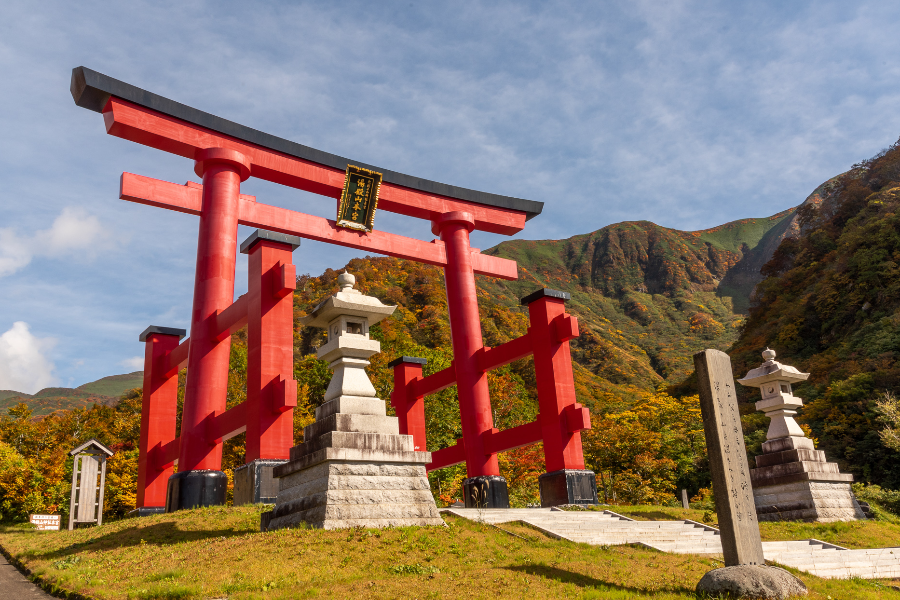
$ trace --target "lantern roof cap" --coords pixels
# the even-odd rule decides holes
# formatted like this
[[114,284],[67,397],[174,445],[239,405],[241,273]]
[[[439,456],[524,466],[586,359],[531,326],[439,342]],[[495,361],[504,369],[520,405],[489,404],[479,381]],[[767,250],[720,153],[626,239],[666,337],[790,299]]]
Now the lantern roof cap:
[[315,307],[309,315],[299,319],[302,325],[325,328],[336,318],[343,315],[363,317],[368,319],[369,326],[377,323],[391,315],[398,307],[385,305],[376,297],[364,295],[354,288],[356,282],[355,277],[346,271],[338,276],[338,283],[341,287],[340,291],[325,300]]
[[794,367],[780,363],[774,360],[776,355],[775,351],[768,348],[762,354],[765,361],[761,366],[750,370],[744,378],[736,380],[744,386],[755,387],[760,387],[764,384],[773,381],[785,381],[792,383],[804,381],[808,379],[810,373],[803,373]]
[[92,439],[72,450],[69,454],[73,456],[82,453],[94,454],[101,453],[108,455],[106,456],[111,456],[115,453],[97,440],[92,438]]

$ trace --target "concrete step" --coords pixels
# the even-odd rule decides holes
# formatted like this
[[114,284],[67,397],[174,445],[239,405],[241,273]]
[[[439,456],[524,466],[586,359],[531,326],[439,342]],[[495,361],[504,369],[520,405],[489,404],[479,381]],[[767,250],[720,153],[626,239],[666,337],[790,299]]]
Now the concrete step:
[[[722,548],[719,533],[715,528],[691,521],[635,521],[610,511],[572,512],[549,509],[450,509],[445,511],[465,518],[497,525],[516,521],[523,522],[555,537],[593,545],[640,544],[665,552],[708,555],[722,555]],[[900,577],[900,548],[885,548],[861,550],[851,550],[817,540],[802,540],[762,542],[765,559],[826,578],[879,578]]]

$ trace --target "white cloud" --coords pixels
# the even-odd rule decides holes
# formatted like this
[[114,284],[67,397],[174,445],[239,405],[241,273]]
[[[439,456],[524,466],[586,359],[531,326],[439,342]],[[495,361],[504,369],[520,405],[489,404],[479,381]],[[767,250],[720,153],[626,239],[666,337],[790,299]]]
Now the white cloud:
[[28,323],[18,321],[7,331],[0,336],[0,389],[12,390],[27,393],[34,393],[46,387],[50,387],[58,383],[54,372],[55,365],[44,354],[56,344],[55,338],[39,338],[30,333]]
[[137,356],[120,361],[120,364],[125,367],[137,370],[141,370],[144,366],[144,357],[140,356]]
[[57,258],[76,256],[92,258],[101,250],[109,247],[112,241],[112,236],[103,226],[97,217],[89,214],[82,208],[65,207],[49,229],[37,231],[32,237],[21,236],[12,228],[0,229],[0,277],[10,275],[25,267],[37,256]]
[[96,216],[90,215],[83,209],[79,208],[65,207],[49,229],[40,231],[34,235],[35,254],[56,257],[62,256],[72,251],[79,251],[86,252],[90,255],[96,254],[100,247],[105,246],[111,241],[109,233],[104,229]]
[[0,229],[0,277],[11,274],[26,266],[30,263],[33,254],[30,247],[29,240],[20,238],[13,228]]

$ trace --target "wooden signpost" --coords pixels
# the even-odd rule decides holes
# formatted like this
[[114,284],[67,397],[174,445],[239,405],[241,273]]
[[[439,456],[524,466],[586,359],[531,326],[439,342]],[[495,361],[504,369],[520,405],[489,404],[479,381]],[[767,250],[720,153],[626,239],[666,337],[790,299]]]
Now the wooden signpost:
[[695,370],[698,377],[701,410],[708,452],[724,558],[726,566],[748,565],[765,565],[749,470],[730,360],[727,354],[721,351],[708,349],[694,355]]
[[102,518],[104,498],[106,465],[107,458],[111,457],[113,452],[94,438],[69,452],[74,458],[68,529],[73,530],[77,524],[102,524]]

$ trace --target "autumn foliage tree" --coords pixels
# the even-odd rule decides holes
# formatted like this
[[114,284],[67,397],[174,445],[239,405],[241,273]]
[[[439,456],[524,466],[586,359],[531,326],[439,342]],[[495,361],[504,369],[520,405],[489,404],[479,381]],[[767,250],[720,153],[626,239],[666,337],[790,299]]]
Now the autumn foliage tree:
[[112,518],[123,515],[135,506],[137,466],[137,444],[140,422],[141,389],[126,392],[114,408],[98,404],[89,407],[57,412],[40,418],[33,418],[31,411],[24,403],[10,409],[0,417],[0,519],[24,520],[31,513],[60,513],[67,519],[73,462],[68,451],[93,438],[110,447],[115,453],[107,464],[107,484],[105,496],[104,517]]
[[593,429],[583,433],[584,449],[588,468],[592,468],[597,475],[598,492],[607,502],[625,504],[666,503],[672,500],[679,485],[693,492],[709,485],[706,449],[698,397],[675,398],[662,392],[646,394],[633,408],[615,414],[597,415],[592,418]]

